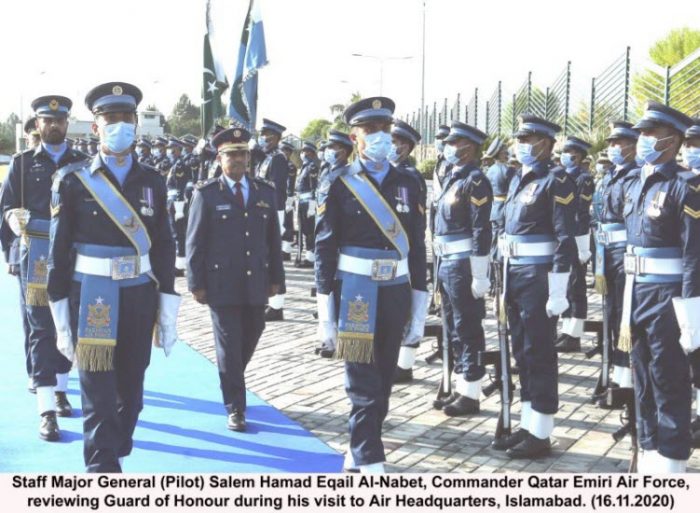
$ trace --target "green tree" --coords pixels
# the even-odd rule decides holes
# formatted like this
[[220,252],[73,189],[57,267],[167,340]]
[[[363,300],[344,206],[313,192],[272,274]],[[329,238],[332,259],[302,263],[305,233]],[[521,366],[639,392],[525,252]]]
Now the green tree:
[[21,123],[21,120],[17,114],[13,113],[12,112],[4,122],[0,123],[0,154],[10,154],[14,153],[18,150],[15,146],[15,132],[17,123]]
[[302,131],[301,134],[302,139],[306,139],[315,142],[326,138],[331,125],[330,120],[319,118],[310,121]]
[[180,98],[174,107],[171,115],[166,118],[165,131],[179,137],[188,133],[197,134],[201,134],[201,110],[199,106],[193,104],[187,94],[182,94]]
[[653,44],[649,51],[649,55],[653,62],[660,66],[673,66],[700,47],[700,30],[691,29],[687,27],[672,30],[667,36]]

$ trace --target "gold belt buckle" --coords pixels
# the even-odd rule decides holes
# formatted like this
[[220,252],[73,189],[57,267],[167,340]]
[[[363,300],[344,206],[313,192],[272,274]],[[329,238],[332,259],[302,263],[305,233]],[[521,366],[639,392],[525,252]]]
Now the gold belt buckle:
[[114,280],[122,280],[135,278],[139,276],[139,263],[138,256],[127,256],[113,257],[111,260],[111,278]]
[[398,261],[391,259],[377,259],[372,261],[372,270],[371,279],[374,281],[386,281],[393,280],[396,276]]

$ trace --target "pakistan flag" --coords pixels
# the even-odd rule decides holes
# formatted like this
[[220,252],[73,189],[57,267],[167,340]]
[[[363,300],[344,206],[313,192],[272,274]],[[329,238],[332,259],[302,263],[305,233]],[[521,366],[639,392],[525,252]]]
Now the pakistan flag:
[[208,33],[204,35],[204,62],[203,77],[202,100],[202,122],[203,138],[207,135],[212,128],[216,119],[222,117],[224,113],[221,101],[221,95],[229,86],[224,76],[223,81],[217,76]]

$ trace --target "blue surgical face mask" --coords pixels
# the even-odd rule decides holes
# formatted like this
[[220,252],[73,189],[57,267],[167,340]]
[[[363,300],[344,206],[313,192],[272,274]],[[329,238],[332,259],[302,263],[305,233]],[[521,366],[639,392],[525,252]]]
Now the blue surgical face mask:
[[397,163],[399,159],[400,156],[395,145],[393,143],[387,157],[388,160],[393,163]]
[[522,164],[527,166],[531,166],[535,164],[538,160],[539,154],[533,154],[533,149],[543,141],[541,140],[534,144],[522,143],[518,142],[516,145],[516,157],[518,161]]
[[458,164],[460,159],[457,154],[457,147],[452,144],[446,144],[444,150],[444,156],[447,162],[454,165]]
[[445,148],[445,144],[443,140],[438,140],[435,140],[435,147],[437,152],[439,153],[443,153]]
[[387,158],[392,146],[391,136],[389,133],[382,131],[378,131],[373,133],[368,134],[364,137],[365,145],[363,153],[366,158],[376,163],[384,162]]
[[606,170],[605,169],[603,165],[604,164],[596,164],[595,168],[598,173],[602,173]]
[[166,151],[166,155],[172,162],[174,159],[174,155],[173,150],[169,149],[167,149]]
[[608,147],[608,156],[612,163],[618,166],[624,164],[625,160],[623,153],[622,147],[616,145]]
[[139,157],[143,155],[144,151],[143,148],[139,147],[137,147],[135,151],[136,151],[136,153]]
[[162,156],[162,152],[161,149],[157,148],[153,150],[153,155],[157,157],[161,157]]
[[338,156],[337,151],[329,148],[327,148],[324,152],[324,160],[332,166],[336,164],[338,160]]
[[121,153],[127,150],[133,143],[135,139],[135,125],[131,123],[121,122],[108,124],[103,127],[104,135],[104,140],[103,142],[112,153]]
[[258,144],[264,151],[267,147],[268,142],[266,137],[261,135],[261,136],[258,137]]
[[561,161],[562,165],[566,168],[570,168],[574,166],[575,165],[574,160],[571,154],[569,153],[562,153],[561,156]]
[[309,162],[309,158],[306,153],[301,153],[300,155],[300,159],[304,164]]
[[684,161],[689,168],[694,169],[700,169],[700,147],[685,146],[683,150],[683,157]]
[[658,139],[652,136],[640,135],[636,147],[637,156],[647,164],[652,164],[658,160],[665,151],[659,151],[655,149],[658,142],[674,137],[672,136],[668,136],[662,139]]

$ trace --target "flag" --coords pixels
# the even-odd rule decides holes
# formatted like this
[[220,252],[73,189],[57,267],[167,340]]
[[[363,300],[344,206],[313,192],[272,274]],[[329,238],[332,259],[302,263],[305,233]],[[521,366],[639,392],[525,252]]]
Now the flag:
[[242,33],[235,79],[231,88],[231,94],[228,113],[232,124],[251,131],[255,130],[258,89],[258,70],[267,64],[267,60],[263,24],[258,0],[250,0],[249,8],[246,16]]
[[221,100],[221,96],[228,86],[225,76],[221,77],[217,76],[217,71],[211,47],[209,35],[209,11],[210,5],[208,0],[206,17],[207,23],[207,31],[204,36],[204,65],[203,72],[202,105],[201,111],[203,138],[207,135],[213,126],[216,119],[221,118],[224,114]]

